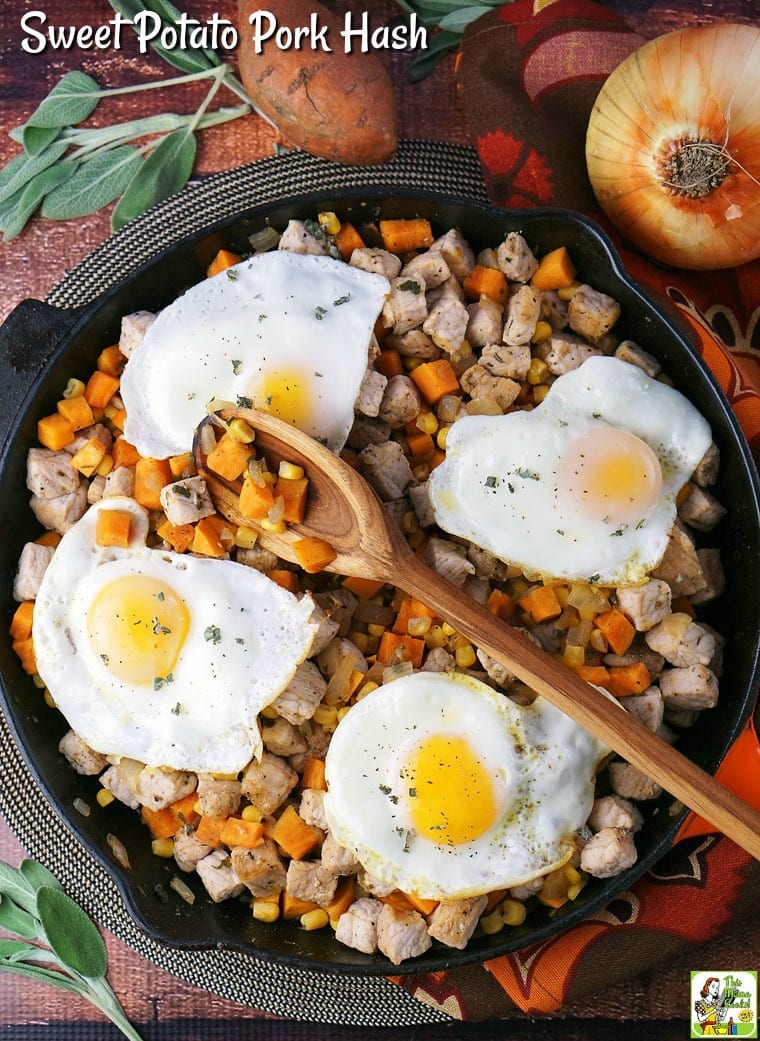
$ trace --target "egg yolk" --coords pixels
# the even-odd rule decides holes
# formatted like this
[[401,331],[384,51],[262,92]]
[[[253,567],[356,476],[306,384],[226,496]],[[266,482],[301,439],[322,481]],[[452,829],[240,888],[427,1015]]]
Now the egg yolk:
[[614,524],[641,520],[656,502],[662,489],[662,472],[658,457],[650,446],[629,431],[606,427],[600,427],[585,432],[571,441],[563,453],[558,473],[559,491],[567,503],[598,520]]
[[112,674],[120,681],[133,685],[158,688],[170,679],[189,628],[190,613],[181,597],[165,583],[148,576],[135,575],[120,578],[103,587],[94,599],[88,614],[88,632],[93,649]]
[[312,392],[309,378],[303,373],[293,370],[282,370],[266,373],[254,396],[254,400],[257,407],[303,430],[308,430],[312,423]]
[[456,845],[472,841],[485,832],[494,823],[497,813],[497,802],[492,778],[465,738],[449,735],[433,735],[417,746],[402,768],[401,773],[405,786],[405,800],[415,832],[438,844]]

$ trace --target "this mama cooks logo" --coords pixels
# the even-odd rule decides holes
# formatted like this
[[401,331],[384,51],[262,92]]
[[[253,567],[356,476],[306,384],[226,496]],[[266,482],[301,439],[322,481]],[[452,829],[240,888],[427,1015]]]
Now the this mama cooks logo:
[[691,1003],[690,1007],[691,1027],[690,1038],[700,1038],[706,1036],[728,1036],[748,1038],[758,1038],[758,971],[691,971]]

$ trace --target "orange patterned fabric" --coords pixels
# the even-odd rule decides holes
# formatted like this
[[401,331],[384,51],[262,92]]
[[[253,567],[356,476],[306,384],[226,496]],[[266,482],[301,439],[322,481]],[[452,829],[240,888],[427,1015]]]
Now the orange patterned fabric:
[[[586,212],[611,230],[597,210],[586,175],[583,149],[588,115],[601,83],[618,62],[643,42],[612,11],[586,0],[517,0],[479,19],[467,32],[458,60],[459,85],[492,202],[512,208],[555,205]],[[693,836],[681,842],[637,884],[600,913],[545,943],[475,966],[433,976],[396,978],[398,983],[422,1001],[459,1019],[486,1019],[507,1016],[516,1009],[533,1016],[554,1012],[568,1001],[603,990],[678,953],[684,944],[697,944],[717,936],[735,917],[757,912],[756,897],[760,866],[728,839],[703,836],[707,826],[691,818],[681,833]],[[668,297],[694,329],[701,353],[730,399],[756,457],[760,454],[760,260],[733,271],[698,273],[663,269],[619,245],[625,265],[633,276]],[[760,761],[755,734],[749,728],[744,736],[748,762]],[[758,774],[744,795],[760,803]]]

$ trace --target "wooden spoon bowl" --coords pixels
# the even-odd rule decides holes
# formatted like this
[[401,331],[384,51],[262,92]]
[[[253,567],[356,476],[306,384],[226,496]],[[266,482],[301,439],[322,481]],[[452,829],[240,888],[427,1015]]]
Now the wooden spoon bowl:
[[[194,459],[219,513],[237,525],[245,524],[259,530],[259,544],[286,560],[297,562],[292,542],[311,535],[326,540],[338,554],[328,569],[337,573],[389,582],[427,604],[478,647],[505,666],[534,691],[543,696],[686,805],[760,860],[760,815],[713,778],[639,722],[603,690],[585,682],[526,637],[429,568],[413,553],[402,533],[375,493],[358,472],[309,436],[265,412],[244,408],[227,408],[204,420],[194,438]],[[225,424],[239,416],[254,429],[256,450],[274,470],[282,459],[302,466],[309,479],[309,496],[305,520],[281,534],[268,531],[239,511],[240,481],[226,481],[208,467],[203,447],[205,426],[213,422]]]

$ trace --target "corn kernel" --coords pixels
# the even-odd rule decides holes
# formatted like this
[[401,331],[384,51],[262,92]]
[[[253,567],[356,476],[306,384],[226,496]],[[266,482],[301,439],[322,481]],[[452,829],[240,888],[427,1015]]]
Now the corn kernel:
[[418,518],[414,510],[409,510],[404,513],[402,517],[402,529],[406,534],[410,534],[419,530],[420,526]]
[[287,527],[286,522],[282,519],[271,521],[267,516],[258,521],[262,529],[267,532],[274,534],[281,534],[287,531]]
[[550,388],[548,384],[541,384],[534,387],[532,396],[535,404],[539,404],[544,400],[548,393]]
[[262,480],[265,485],[274,485],[277,479],[277,475],[272,472],[268,470],[264,470],[264,471],[261,475]]
[[248,805],[242,810],[241,815],[242,819],[254,823],[261,821],[262,817],[262,813],[256,805]]
[[278,474],[280,477],[291,480],[299,480],[303,478],[305,474],[303,467],[283,460],[279,463]]
[[106,454],[98,465],[95,470],[95,474],[104,477],[108,475],[113,468],[114,462],[113,458],[110,454]]
[[579,287],[579,283],[575,282],[571,285],[566,287],[562,287],[557,290],[557,294],[560,299],[566,302],[572,300]]
[[530,583],[524,578],[516,578],[510,581],[510,594],[515,599],[519,599],[530,587]]
[[585,883],[581,882],[570,885],[567,892],[567,896],[570,901],[575,900],[578,896],[584,887]]
[[458,647],[455,652],[455,658],[457,666],[461,668],[468,668],[473,666],[477,659],[475,651],[471,644]]
[[366,681],[359,689],[356,694],[355,700],[358,701],[365,697],[379,686],[375,681]]
[[423,363],[423,358],[412,356],[405,356],[402,360],[403,367],[408,371],[412,371],[418,367]]
[[328,924],[329,920],[328,912],[322,908],[318,908],[307,912],[300,917],[300,925],[307,931],[314,931],[322,928]]
[[173,856],[174,852],[174,843],[172,838],[164,838],[160,839],[154,839],[151,844],[151,848],[154,855],[167,859]]
[[415,425],[423,432],[432,435],[438,430],[439,425],[438,420],[433,412],[422,412],[416,417]]
[[570,884],[574,885],[580,883],[583,877],[579,871],[575,867],[570,864],[566,864],[564,868],[565,876]]
[[608,647],[606,639],[600,629],[593,629],[589,640],[589,644],[592,648],[594,650],[600,653],[605,653],[608,651]]
[[531,342],[538,343],[547,339],[552,335],[553,330],[551,325],[547,321],[539,320],[536,324],[534,331],[531,337]]
[[52,695],[49,690],[45,687],[44,694],[44,700],[46,705],[50,708],[54,709],[57,707],[54,699]]
[[361,631],[350,632],[348,637],[355,646],[360,650],[362,654],[366,655],[369,642],[369,635]]
[[37,673],[32,675],[32,681],[35,687],[40,690],[44,690],[46,686],[45,682],[39,674]]
[[67,383],[63,391],[62,397],[66,399],[80,396],[84,394],[85,389],[85,385],[82,380],[75,378],[70,378]]
[[501,902],[500,908],[501,914],[505,925],[516,926],[520,925],[525,921],[526,915],[526,909],[523,903],[514,899],[508,898]]
[[98,789],[96,796],[96,801],[103,809],[115,801],[115,797],[111,791],[105,788]]
[[241,525],[236,529],[235,536],[235,546],[245,549],[252,549],[256,544],[258,537],[258,531],[252,527]]
[[573,669],[585,664],[585,648],[568,644],[563,653],[563,663],[568,667]]
[[443,621],[441,628],[443,633],[448,637],[454,636],[458,635],[457,631],[450,623]]
[[318,221],[328,234],[337,235],[341,227],[341,223],[336,214],[332,211],[323,211],[318,214]]
[[276,709],[271,706],[273,705],[268,705],[260,710],[260,714],[265,718],[272,720],[277,719],[279,715]]
[[368,623],[367,628],[369,635],[378,637],[382,637],[386,630],[386,627],[378,623]]
[[544,360],[537,358],[532,358],[529,367],[527,375],[528,382],[532,385],[535,386],[544,382],[549,374],[549,368]]
[[241,443],[248,444],[253,442],[255,438],[255,432],[251,426],[242,418],[236,416],[228,425],[228,432],[230,437],[235,441]]
[[505,924],[502,916],[497,909],[491,913],[481,918],[479,923],[486,935],[494,935],[502,930]]
[[334,728],[337,724],[337,711],[335,707],[322,704],[317,706],[312,718],[314,721],[325,729]]
[[272,923],[278,920],[280,913],[279,903],[275,901],[263,900],[253,900],[251,905],[253,918],[259,921],[267,923]]
[[413,617],[408,620],[407,629],[408,634],[417,637],[421,637],[428,633],[432,625],[431,617],[425,616]]
[[446,450],[446,445],[448,434],[451,428],[451,424],[449,424],[439,427],[436,438],[437,447],[442,450]]
[[445,646],[447,642],[447,638],[441,625],[432,625],[425,638],[426,646],[430,649],[438,648]]
[[337,709],[337,722],[340,723],[350,710],[351,706],[349,705],[344,705]]
[[422,528],[408,535],[407,540],[412,550],[415,550],[425,542],[427,536],[424,530]]

